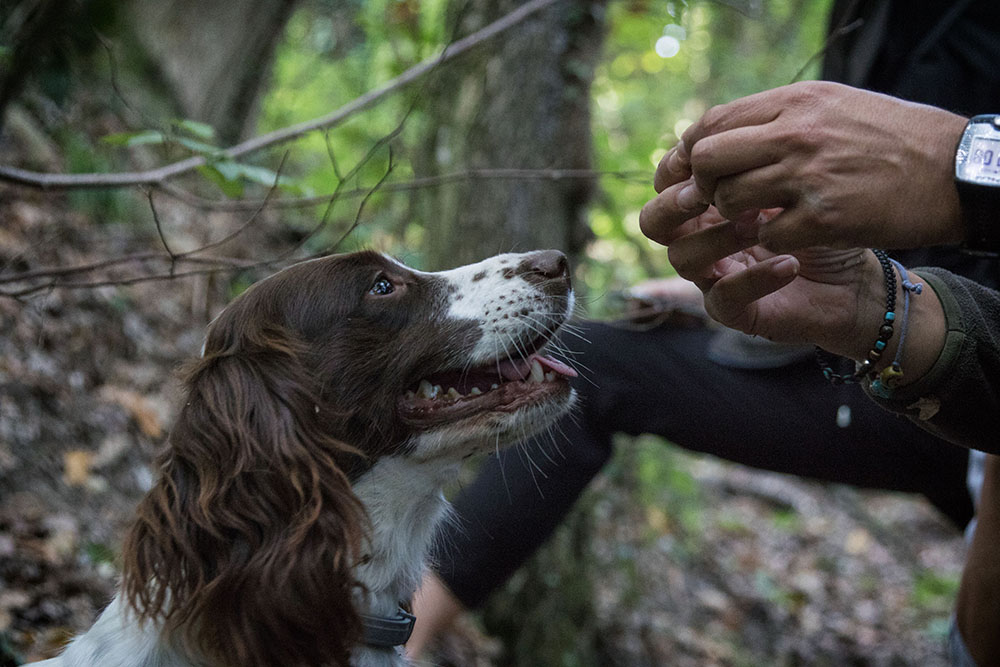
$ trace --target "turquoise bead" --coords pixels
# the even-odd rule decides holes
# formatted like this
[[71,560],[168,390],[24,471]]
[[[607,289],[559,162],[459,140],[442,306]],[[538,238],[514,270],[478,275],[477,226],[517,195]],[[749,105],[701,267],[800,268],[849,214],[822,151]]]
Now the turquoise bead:
[[872,381],[870,386],[872,393],[882,398],[888,398],[890,393],[888,388],[883,385],[878,379]]

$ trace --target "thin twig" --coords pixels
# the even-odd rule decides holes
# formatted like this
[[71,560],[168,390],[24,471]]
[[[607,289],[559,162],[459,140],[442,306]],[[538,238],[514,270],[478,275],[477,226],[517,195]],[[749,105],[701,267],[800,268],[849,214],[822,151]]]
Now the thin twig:
[[173,264],[177,256],[170,247],[164,235],[160,219],[153,198],[153,190],[151,189],[146,192],[147,197],[154,221],[155,226],[161,243],[171,259]]
[[279,184],[282,172],[290,151],[285,151],[275,173],[275,181],[269,189],[264,199],[259,201],[253,212],[247,220],[237,229],[229,234],[218,240],[207,244],[183,254],[182,257],[189,257],[221,246],[229,242],[239,236],[248,228],[249,228],[268,205],[274,192],[276,192]]
[[359,204],[353,223],[329,249],[330,253],[337,251],[345,240],[355,231],[360,224],[361,216],[366,205],[369,200],[379,189],[394,169],[393,156],[392,148],[390,143],[387,169],[373,187],[368,192]]

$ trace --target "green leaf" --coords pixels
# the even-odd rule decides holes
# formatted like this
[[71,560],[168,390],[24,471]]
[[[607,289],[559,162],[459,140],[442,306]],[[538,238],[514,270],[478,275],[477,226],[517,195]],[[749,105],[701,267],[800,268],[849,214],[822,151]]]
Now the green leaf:
[[188,119],[174,120],[174,126],[178,129],[185,132],[194,137],[206,141],[214,141],[216,137],[215,129],[211,125],[204,123]]
[[131,147],[142,145],[161,144],[167,141],[167,137],[163,132],[156,130],[141,130],[141,131],[110,134],[102,137],[101,141],[110,145],[118,146]]
[[263,167],[238,163],[236,163],[240,169],[241,176],[249,181],[270,187],[274,186],[275,183],[278,178],[278,174],[274,171]]
[[210,144],[185,137],[176,136],[171,138],[172,141],[188,149],[197,154],[209,157],[213,157],[219,154],[220,150],[217,146]]
[[[220,160],[212,163],[222,177],[229,181],[247,181],[265,186],[269,188],[274,186],[278,176],[277,172],[267,168],[228,160]],[[286,176],[282,176],[278,186],[282,190],[295,194],[304,194],[304,188],[297,182]]]
[[237,178],[233,178],[227,177],[226,173],[219,169],[219,165],[224,163],[216,163],[199,167],[198,170],[205,178],[217,186],[222,191],[224,195],[230,198],[238,198],[242,195],[244,188],[242,181]]

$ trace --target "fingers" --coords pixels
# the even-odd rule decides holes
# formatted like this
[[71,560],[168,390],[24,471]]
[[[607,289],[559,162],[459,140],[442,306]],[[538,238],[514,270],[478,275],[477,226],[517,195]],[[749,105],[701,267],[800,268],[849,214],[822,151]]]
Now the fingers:
[[799,261],[793,255],[780,255],[758,263],[742,271],[730,273],[716,281],[705,295],[705,308],[712,317],[724,325],[749,333],[758,333],[758,309],[756,301],[781,289],[793,281],[798,274],[800,267]]
[[757,228],[757,221],[743,222],[724,221],[675,238],[669,245],[668,252],[669,261],[679,275],[689,280],[700,282],[716,278],[715,263],[751,246],[756,244]]
[[788,177],[788,171],[782,162],[763,166],[720,178],[715,182],[713,202],[722,215],[730,219],[738,217],[745,211],[775,208],[785,208],[794,204],[798,196],[792,185],[794,181]]
[[654,189],[658,194],[668,187],[689,179],[691,175],[689,156],[686,148],[683,143],[679,143],[667,152],[658,163],[654,176]]
[[785,155],[790,143],[780,138],[781,129],[772,124],[736,128],[705,136],[690,147],[689,163],[700,189],[715,200],[716,181],[779,163]]
[[686,222],[703,214],[709,207],[706,199],[691,178],[667,187],[645,205],[640,213],[640,228],[645,236],[666,246],[680,231],[687,231],[690,227],[682,227]]
[[690,155],[694,145],[707,136],[743,127],[764,125],[776,119],[784,107],[788,86],[744,97],[728,103],[711,108],[694,124],[685,131],[682,137],[682,142]]

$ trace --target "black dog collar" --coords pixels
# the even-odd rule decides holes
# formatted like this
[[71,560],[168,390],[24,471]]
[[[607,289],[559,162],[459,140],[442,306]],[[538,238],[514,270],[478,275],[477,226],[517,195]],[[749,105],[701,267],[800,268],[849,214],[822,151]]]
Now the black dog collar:
[[360,614],[363,630],[362,643],[368,646],[379,648],[389,648],[404,645],[411,635],[416,618],[400,606],[395,616],[391,617],[375,616],[364,614]]

